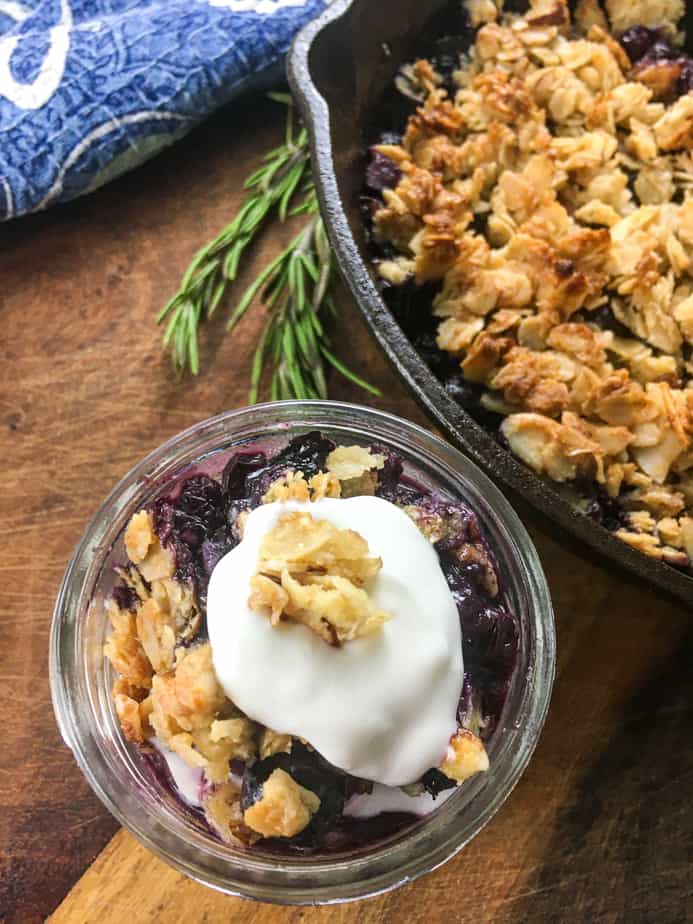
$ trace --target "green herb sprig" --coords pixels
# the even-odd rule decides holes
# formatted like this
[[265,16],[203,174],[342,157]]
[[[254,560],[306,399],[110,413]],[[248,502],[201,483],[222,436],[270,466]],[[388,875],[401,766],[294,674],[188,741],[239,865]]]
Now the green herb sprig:
[[284,143],[264,156],[262,165],[245,181],[246,196],[235,218],[208,244],[197,253],[183,277],[179,290],[159,313],[157,323],[168,321],[163,340],[178,371],[198,374],[200,365],[198,336],[200,325],[212,316],[237,276],[245,250],[275,221],[283,222],[289,217],[305,215],[310,219],[284,250],[263,269],[239,299],[228,320],[227,331],[232,330],[254,304],[263,304],[268,314],[253,357],[249,397],[250,403],[257,402],[265,370],[270,367],[270,399],[327,397],[325,362],[363,389],[377,395],[379,391],[349,370],[332,352],[322,319],[335,312],[333,262],[310,174],[310,155],[306,130],[296,125],[291,98],[284,94],[270,94],[274,100],[288,106]]

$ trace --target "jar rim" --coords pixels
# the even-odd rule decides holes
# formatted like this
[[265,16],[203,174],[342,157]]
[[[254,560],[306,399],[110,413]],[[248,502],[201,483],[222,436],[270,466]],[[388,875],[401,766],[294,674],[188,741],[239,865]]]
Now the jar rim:
[[[50,686],[59,731],[93,790],[113,815],[154,853],[187,875],[222,892],[279,903],[304,904],[331,903],[380,894],[438,867],[464,847],[493,816],[518,782],[535,748],[548,708],[555,669],[555,633],[550,595],[537,552],[521,521],[500,490],[464,455],[421,426],[385,411],[348,403],[312,400],[274,402],[228,411],[198,423],[169,439],[139,462],[115,486],[89,522],[67,566],[54,609],[50,642]],[[118,727],[117,738],[109,739],[99,720],[104,690],[92,686],[84,636],[91,600],[113,543],[142,498],[153,486],[200,459],[253,439],[253,431],[283,436],[312,429],[330,429],[356,433],[409,455],[414,465],[423,457],[466,489],[465,500],[482,521],[484,533],[493,532],[492,551],[511,562],[526,598],[526,627],[532,644],[532,660],[514,674],[518,700],[513,720],[504,729],[499,757],[491,772],[470,779],[461,790],[428,817],[390,842],[345,859],[329,857],[269,858],[212,844],[154,801],[143,813],[141,801],[127,790],[136,776]]]

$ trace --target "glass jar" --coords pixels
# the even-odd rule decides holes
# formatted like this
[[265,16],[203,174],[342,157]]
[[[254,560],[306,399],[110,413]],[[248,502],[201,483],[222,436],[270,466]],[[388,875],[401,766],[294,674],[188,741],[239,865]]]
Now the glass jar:
[[[92,788],[113,815],[153,852],[193,879],[230,894],[279,903],[329,903],[365,897],[392,889],[438,867],[465,846],[495,814],[522,774],[536,745],[548,707],[554,672],[555,634],[550,597],[539,559],[527,532],[504,496],[468,459],[426,430],[390,414],[360,406],[320,401],[275,402],[226,413],[192,427],[164,444],[132,469],[114,489],[91,520],[68,565],[54,610],[50,647],[51,691],[60,732]],[[474,511],[494,553],[509,604],[520,621],[519,658],[499,725],[487,745],[492,769],[465,782],[438,809],[387,842],[343,853],[279,858],[222,844],[153,774],[137,749],[122,737],[110,693],[115,676],[102,651],[110,630],[102,602],[112,585],[112,566],[125,559],[122,536],[131,514],[149,504],[185,469],[217,473],[238,443],[278,449],[296,434],[316,428],[337,443],[385,444],[399,454],[424,486],[452,499],[463,501]]]

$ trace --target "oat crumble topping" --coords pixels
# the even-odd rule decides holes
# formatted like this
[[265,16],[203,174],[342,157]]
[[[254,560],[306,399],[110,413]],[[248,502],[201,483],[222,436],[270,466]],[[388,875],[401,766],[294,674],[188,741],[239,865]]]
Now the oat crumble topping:
[[304,624],[330,645],[340,646],[345,642],[375,633],[390,618],[389,614],[375,606],[363,585],[374,578],[382,567],[382,559],[370,556],[367,542],[353,530],[339,529],[326,520],[317,520],[309,512],[293,512],[282,516],[275,527],[262,538],[256,574],[251,578],[251,595],[248,602],[251,608],[270,612],[273,627],[279,626],[283,617]]
[[483,772],[489,768],[489,759],[480,739],[469,731],[462,728],[451,740],[447,755],[440,768],[445,775],[460,783],[479,772]]
[[[467,4],[477,38],[453,75],[454,91],[450,93],[430,62],[419,60],[399,77],[422,101],[408,122],[401,143],[383,143],[373,148],[374,167],[395,180],[382,183],[382,201],[372,218],[376,240],[391,247],[376,267],[387,286],[437,284],[432,310],[438,321],[437,346],[458,360],[465,379],[483,388],[481,407],[504,417],[500,430],[513,451],[536,472],[557,481],[594,481],[625,511],[616,535],[645,553],[683,567],[690,564],[693,502],[693,262],[693,91],[693,63],[676,50],[682,39],[676,28],[684,10],[682,0],[642,2],[580,0],[572,22],[566,0],[533,0],[526,15],[506,13],[493,0],[472,0]],[[631,49],[654,40],[670,52],[670,60]]]
[[244,821],[248,826],[265,837],[291,837],[302,831],[308,824],[320,805],[320,799],[316,794],[296,783],[290,775],[281,769],[276,769],[264,783],[262,789],[262,797],[244,812]]

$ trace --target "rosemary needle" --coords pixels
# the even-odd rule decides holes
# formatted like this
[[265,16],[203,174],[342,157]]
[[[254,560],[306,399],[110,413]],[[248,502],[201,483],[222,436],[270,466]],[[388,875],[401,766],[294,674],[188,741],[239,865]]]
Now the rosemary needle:
[[230,315],[226,330],[231,331],[255,302],[267,308],[267,319],[253,355],[249,399],[251,404],[258,400],[265,370],[269,368],[270,398],[327,398],[325,363],[360,387],[378,396],[378,390],[353,373],[333,354],[320,317],[336,311],[333,298],[334,266],[311,178],[308,139],[305,129],[297,126],[290,97],[284,94],[269,94],[276,101],[288,106],[284,143],[265,155],[260,166],[244,181],[245,198],[235,217],[216,237],[196,254],[182,279],[180,288],[159,313],[157,323],[167,322],[162,344],[170,351],[176,370],[197,374],[200,366],[198,339],[199,326],[212,316],[237,276],[244,252],[273,221],[304,215],[308,220],[304,227],[275,259],[265,266],[241,296]]

